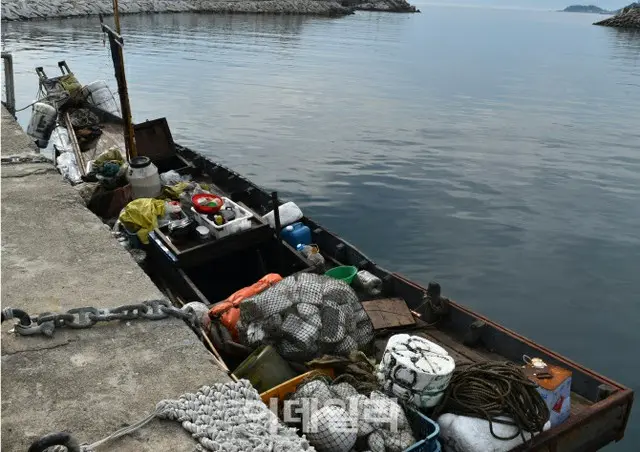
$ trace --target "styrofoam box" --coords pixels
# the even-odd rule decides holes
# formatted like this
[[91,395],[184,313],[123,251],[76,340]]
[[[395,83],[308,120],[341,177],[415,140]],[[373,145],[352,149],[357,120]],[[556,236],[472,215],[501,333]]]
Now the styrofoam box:
[[207,227],[216,238],[222,238],[251,228],[251,220],[252,214],[228,198],[222,197],[224,204],[223,208],[229,206],[233,207],[236,214],[236,218],[220,226],[208,219],[206,215],[201,214],[195,211],[193,207],[191,209],[195,216],[196,220],[199,224]]

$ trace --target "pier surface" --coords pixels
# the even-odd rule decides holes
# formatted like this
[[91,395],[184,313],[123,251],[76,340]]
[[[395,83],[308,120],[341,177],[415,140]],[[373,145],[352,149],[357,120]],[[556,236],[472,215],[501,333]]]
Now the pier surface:
[[[51,432],[68,431],[81,443],[93,443],[145,417],[155,410],[156,403],[163,399],[175,399],[185,392],[195,392],[200,386],[228,380],[228,376],[211,361],[209,353],[188,327],[181,320],[166,319],[156,321],[140,320],[100,323],[89,329],[75,330],[64,328],[56,329],[52,338],[41,336],[20,336],[10,332],[14,319],[3,323],[1,336],[2,374],[2,429],[1,448],[8,451],[27,450],[33,440]],[[75,307],[109,308],[163,297],[161,293],[128,253],[111,235],[107,227],[85,207],[76,191],[62,179],[51,163],[2,163],[1,184],[1,237],[2,307],[20,308],[33,315],[48,311],[59,313]],[[193,451],[197,442],[176,422],[156,419],[133,434],[106,444],[101,450],[140,451]],[[34,154],[37,150],[10,114],[2,107],[2,156]]]

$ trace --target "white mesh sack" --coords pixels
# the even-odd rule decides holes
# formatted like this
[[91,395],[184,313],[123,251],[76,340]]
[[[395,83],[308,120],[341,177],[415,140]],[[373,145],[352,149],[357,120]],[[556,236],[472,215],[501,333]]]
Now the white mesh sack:
[[327,406],[319,409],[310,415],[309,429],[306,434],[309,441],[319,452],[349,452],[353,447],[357,440],[357,429],[354,425],[348,413],[342,408],[334,406]]
[[[359,394],[353,386],[348,383],[329,384],[322,378],[301,383],[291,398],[301,406],[309,407],[307,428],[303,430],[312,445],[319,451],[363,450],[362,446],[372,451],[391,452],[401,452],[416,442],[403,409],[398,403],[381,392],[373,391],[369,397]],[[354,446],[356,439],[362,439],[354,449],[342,449],[349,445]]]
[[265,344],[272,344],[285,359],[298,361],[309,360],[325,353],[347,355],[353,350],[365,348],[370,345],[374,337],[372,324],[352,288],[344,282],[326,276],[307,273],[301,273],[286,278],[263,292],[245,300],[240,305],[240,319],[237,326],[241,343],[253,348]]

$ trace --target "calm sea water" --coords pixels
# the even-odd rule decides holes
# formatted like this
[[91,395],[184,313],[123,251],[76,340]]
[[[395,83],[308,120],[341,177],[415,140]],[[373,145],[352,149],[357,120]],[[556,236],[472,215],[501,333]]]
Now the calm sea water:
[[[297,201],[304,211],[364,250],[376,261],[424,283],[438,279],[447,295],[508,327],[640,391],[640,308],[638,280],[640,263],[640,33],[591,26],[598,16],[547,12],[423,6],[421,15],[361,13],[342,19],[287,17],[184,15],[127,16],[122,20],[131,100],[136,121],[166,116],[177,141],[216,158],[265,186]],[[51,75],[64,58],[84,83],[105,78],[116,88],[107,47],[103,47],[97,18],[2,24],[2,49],[14,51],[18,105],[28,105],[36,95],[37,81],[33,68],[41,64]],[[638,414],[630,423],[627,440],[611,449],[636,450]],[[28,110],[18,117],[26,127]]]

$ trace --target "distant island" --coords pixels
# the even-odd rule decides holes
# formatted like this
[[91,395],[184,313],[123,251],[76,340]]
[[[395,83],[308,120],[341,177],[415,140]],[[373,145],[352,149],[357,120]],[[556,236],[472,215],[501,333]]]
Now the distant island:
[[560,12],[574,12],[585,13],[606,14],[613,14],[613,12],[603,9],[594,5],[572,5],[567,7]]

